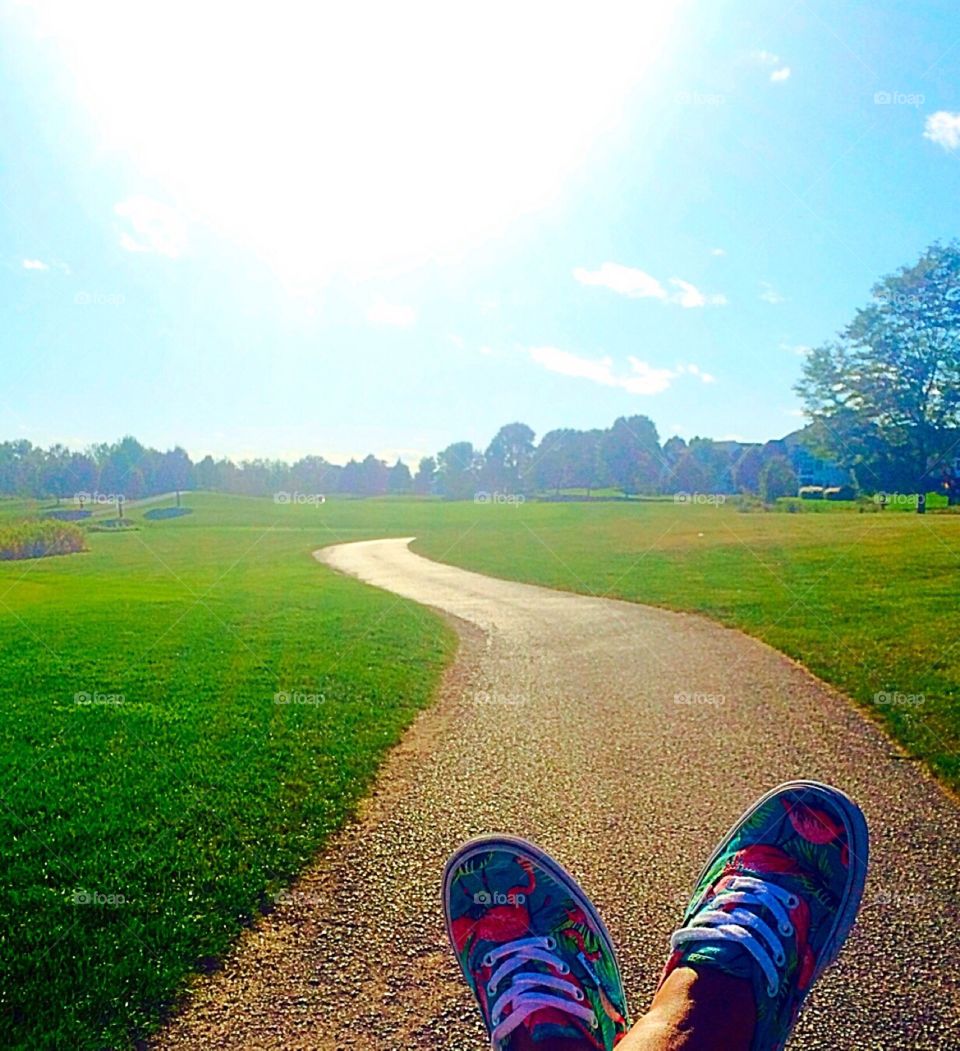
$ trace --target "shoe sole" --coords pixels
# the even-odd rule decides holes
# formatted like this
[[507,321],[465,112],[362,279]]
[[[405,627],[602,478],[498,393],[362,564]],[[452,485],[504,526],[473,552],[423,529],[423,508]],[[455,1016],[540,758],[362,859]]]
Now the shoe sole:
[[[623,990],[622,978],[613,940],[596,908],[573,876],[549,854],[528,840],[507,835],[479,836],[467,841],[458,848],[446,863],[443,873],[442,892],[446,931],[452,949],[459,962],[459,958],[451,930],[450,892],[453,876],[459,866],[474,856],[491,850],[504,849],[527,857],[544,870],[557,882],[568,888],[577,904],[592,921],[605,942],[615,969],[619,987]],[[629,1015],[624,994],[624,1017],[629,1019]]]
[[842,791],[832,786],[812,780],[796,780],[779,785],[754,802],[729,829],[703,868],[694,886],[699,887],[708,871],[724,851],[735,833],[755,812],[772,799],[789,791],[802,791],[826,796],[841,815],[847,831],[850,865],[842,902],[829,935],[818,957],[810,987],[836,959],[853,925],[860,907],[868,868],[869,850],[869,835],[866,821],[859,807]]

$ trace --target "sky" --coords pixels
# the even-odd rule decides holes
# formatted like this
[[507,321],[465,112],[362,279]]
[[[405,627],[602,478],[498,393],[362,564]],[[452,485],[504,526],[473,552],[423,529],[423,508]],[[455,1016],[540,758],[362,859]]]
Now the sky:
[[782,436],[804,423],[795,385],[808,349],[831,339],[868,300],[873,283],[960,230],[960,22],[954,0],[767,0],[560,4],[531,2],[355,4],[0,0],[0,438],[79,447],[132,434],[148,445],[239,459],[320,454],[337,463],[370,453],[411,463],[460,439],[485,447],[501,424],[523,420],[541,436],[555,427],[607,427],[620,415],[647,414],[661,434],[761,441]]

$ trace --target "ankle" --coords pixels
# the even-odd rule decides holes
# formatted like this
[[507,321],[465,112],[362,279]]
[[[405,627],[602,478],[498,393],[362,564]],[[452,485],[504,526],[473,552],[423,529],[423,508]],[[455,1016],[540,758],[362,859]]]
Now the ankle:
[[714,968],[683,966],[674,970],[658,991],[645,1019],[651,1032],[659,1035],[659,1046],[666,1051],[685,1051],[721,1047],[729,1051],[749,1051],[756,1022],[756,1006],[752,985],[745,979],[735,978]]

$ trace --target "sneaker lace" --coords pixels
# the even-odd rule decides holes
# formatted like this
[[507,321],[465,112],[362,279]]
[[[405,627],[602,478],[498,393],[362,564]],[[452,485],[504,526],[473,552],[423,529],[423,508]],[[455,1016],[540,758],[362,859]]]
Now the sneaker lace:
[[[555,953],[557,940],[548,936],[517,939],[490,950],[483,958],[483,965],[495,968],[487,984],[488,997],[494,997],[504,979],[511,978],[510,983],[495,1000],[491,1009],[492,1051],[501,1051],[507,1037],[533,1013],[543,1008],[554,1008],[584,1021],[593,1029],[598,1024],[595,1012],[583,1005],[584,993],[579,986],[556,975],[529,968],[529,964],[535,961],[552,967],[561,976],[570,974],[570,967]],[[504,1018],[504,1012],[509,1006],[511,1012]]]
[[[777,885],[758,878],[742,876],[733,879],[710,900],[708,907],[695,914],[688,924],[671,934],[671,949],[693,943],[715,943],[734,942],[750,954],[762,971],[766,980],[768,996],[776,997],[781,982],[779,971],[787,962],[782,940],[793,935],[794,929],[787,912],[800,904],[797,896]],[[757,913],[764,907],[771,913],[776,924],[776,931]],[[723,905],[735,907],[722,910]]]

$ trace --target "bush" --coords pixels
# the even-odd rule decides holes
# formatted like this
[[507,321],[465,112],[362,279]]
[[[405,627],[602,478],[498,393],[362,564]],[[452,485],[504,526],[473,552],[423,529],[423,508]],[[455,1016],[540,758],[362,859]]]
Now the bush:
[[86,543],[83,531],[75,525],[48,519],[15,522],[0,527],[0,560],[13,560],[35,558],[73,553],[86,550]]

